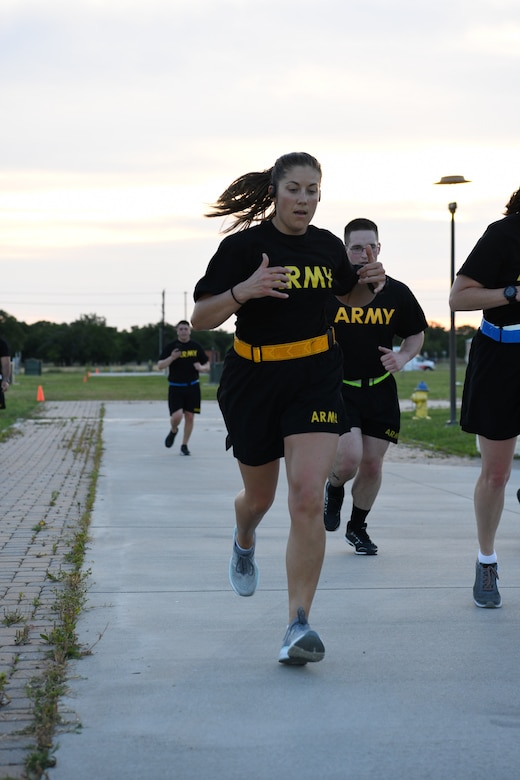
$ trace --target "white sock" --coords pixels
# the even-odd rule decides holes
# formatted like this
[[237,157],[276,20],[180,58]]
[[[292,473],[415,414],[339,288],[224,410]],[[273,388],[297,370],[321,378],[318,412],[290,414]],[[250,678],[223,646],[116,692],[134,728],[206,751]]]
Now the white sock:
[[479,549],[478,556],[478,561],[483,564],[490,564],[497,563],[497,556],[495,551],[490,555],[483,555]]

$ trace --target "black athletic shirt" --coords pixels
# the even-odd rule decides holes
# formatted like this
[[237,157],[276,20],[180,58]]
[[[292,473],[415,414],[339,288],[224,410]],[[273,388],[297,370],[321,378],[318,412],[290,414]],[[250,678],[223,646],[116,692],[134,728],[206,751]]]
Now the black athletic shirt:
[[[514,214],[490,224],[469,255],[457,274],[466,276],[478,282],[488,289],[504,288],[509,285],[520,285],[520,214]],[[482,311],[485,319],[498,326],[520,323],[520,303],[509,304],[504,298],[505,304],[499,307]]]
[[195,302],[204,294],[218,295],[250,277],[262,262],[262,253],[268,254],[270,266],[286,266],[291,271],[291,286],[283,291],[290,295],[286,300],[267,297],[247,301],[236,313],[236,333],[239,338],[254,345],[283,343],[306,339],[325,333],[328,326],[325,310],[332,289],[342,295],[354,288],[357,276],[346,255],[343,243],[330,232],[310,225],[303,236],[286,235],[277,230],[269,220],[256,226],[230,235],[222,241],[207,268],[205,275],[197,283],[194,293]]
[[355,307],[345,306],[332,295],[327,308],[329,322],[334,326],[337,340],[341,345],[344,357],[344,376],[348,379],[370,378],[382,375],[384,371],[378,346],[382,346],[392,349],[394,336],[405,338],[423,331],[427,328],[427,323],[423,310],[412,292],[404,283],[387,276],[386,287],[374,298],[373,302],[363,307]]
[[0,357],[10,357],[10,351],[8,343],[2,338],[0,338]]
[[163,360],[169,357],[174,349],[178,348],[181,352],[180,357],[176,359],[169,365],[168,378],[168,382],[185,383],[193,382],[200,376],[193,364],[198,361],[202,366],[208,363],[208,357],[200,344],[192,340],[185,342],[176,339],[165,346],[160,356],[159,360]]

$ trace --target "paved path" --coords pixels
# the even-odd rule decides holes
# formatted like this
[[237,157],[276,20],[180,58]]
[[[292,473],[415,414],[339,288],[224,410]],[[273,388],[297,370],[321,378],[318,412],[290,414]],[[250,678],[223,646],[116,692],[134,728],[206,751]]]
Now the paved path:
[[157,780],[170,777],[179,780],[313,780],[317,777],[338,780],[513,780],[520,764],[520,706],[518,702],[518,634],[520,619],[520,509],[515,496],[520,474],[515,467],[500,533],[501,588],[505,607],[494,611],[476,609],[471,597],[476,548],[471,496],[478,468],[428,461],[421,464],[388,463],[379,500],[369,526],[381,552],[371,560],[354,555],[339,533],[328,535],[326,559],[311,619],[326,645],[325,661],[302,668],[285,668],[276,662],[286,623],[285,545],[287,536],[286,485],[282,474],[278,498],[258,531],[259,590],[252,599],[240,599],[232,591],[226,578],[233,524],[232,500],[241,483],[232,455],[224,452],[224,428],[216,404],[205,403],[192,438],[190,459],[162,446],[168,423],[164,404],[108,404],[104,427],[105,451],[92,527],[90,608],[81,619],[81,635],[86,644],[103,635],[92,656],[73,664],[69,696],[61,702],[63,718],[83,728],[58,735],[57,766],[49,772],[50,780]]
[[28,751],[35,746],[34,736],[26,731],[33,724],[32,703],[25,690],[32,679],[41,675],[49,648],[39,635],[51,631],[56,617],[52,611],[57,585],[48,578],[48,573],[58,574],[61,567],[66,567],[65,556],[69,549],[69,542],[84,508],[93,464],[93,451],[101,407],[99,403],[56,403],[42,404],[39,418],[24,421],[7,441],[0,443],[2,486],[0,533],[0,672],[6,679],[5,692],[0,703],[0,777],[21,778]]
[[69,693],[61,700],[56,768],[48,770],[50,780],[273,780],[316,780],[446,780],[515,780],[520,762],[520,706],[518,702],[518,632],[520,621],[520,510],[515,494],[520,482],[519,463],[515,463],[499,537],[502,610],[475,609],[471,596],[476,547],[471,495],[479,467],[425,459],[424,463],[387,462],[382,489],[369,526],[381,554],[370,559],[354,555],[339,532],[327,536],[327,554],[310,621],[326,643],[325,661],[301,668],[284,667],[276,662],[287,619],[284,557],[287,534],[286,484],[282,473],[277,500],[258,530],[259,589],[252,599],[239,599],[226,580],[233,524],[232,503],[241,481],[232,456],[224,451],[224,428],[216,403],[206,402],[194,428],[190,459],[179,456],[178,441],[170,451],[163,444],[168,425],[165,403],[132,403],[107,403],[103,427],[104,453],[85,566],[92,570],[88,609],[83,612],[78,629],[85,646],[98,641],[91,655],[70,664]]

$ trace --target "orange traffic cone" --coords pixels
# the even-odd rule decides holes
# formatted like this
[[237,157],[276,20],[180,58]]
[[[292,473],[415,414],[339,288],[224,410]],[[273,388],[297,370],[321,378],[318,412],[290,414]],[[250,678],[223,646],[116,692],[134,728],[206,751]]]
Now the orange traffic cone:
[[41,402],[45,401],[45,399],[43,389],[41,385],[38,386],[37,396],[36,400],[39,402]]

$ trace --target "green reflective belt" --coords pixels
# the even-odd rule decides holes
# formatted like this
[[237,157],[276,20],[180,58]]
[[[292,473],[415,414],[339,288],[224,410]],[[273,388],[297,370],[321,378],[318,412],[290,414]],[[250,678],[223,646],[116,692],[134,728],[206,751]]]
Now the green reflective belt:
[[381,376],[373,378],[362,379],[352,380],[348,380],[344,379],[342,383],[355,387],[368,387],[376,385],[380,383],[390,376],[390,372],[387,372]]

